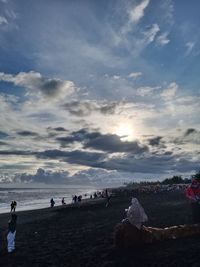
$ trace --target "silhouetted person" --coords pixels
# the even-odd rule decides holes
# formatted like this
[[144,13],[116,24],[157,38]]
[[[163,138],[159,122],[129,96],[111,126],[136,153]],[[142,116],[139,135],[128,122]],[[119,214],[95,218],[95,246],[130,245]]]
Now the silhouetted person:
[[62,205],[65,205],[66,204],[63,196],[62,201]]
[[11,209],[10,211],[12,212],[14,209],[14,201],[12,201],[10,205]]
[[55,204],[55,202],[52,197],[50,201],[51,207],[52,208],[53,208]]
[[80,201],[81,203],[82,197],[80,194],[77,199],[79,203]]
[[110,203],[110,200],[111,196],[107,189],[105,191],[106,203],[106,207],[108,207]]
[[17,206],[17,202],[15,201],[13,201],[13,211],[15,212]]
[[16,230],[17,220],[17,216],[16,214],[12,214],[11,220],[9,220],[8,225],[7,243],[7,248],[9,253],[14,251],[15,249],[15,242]]
[[77,198],[76,194],[73,198],[74,203],[78,202],[77,201],[78,196]]

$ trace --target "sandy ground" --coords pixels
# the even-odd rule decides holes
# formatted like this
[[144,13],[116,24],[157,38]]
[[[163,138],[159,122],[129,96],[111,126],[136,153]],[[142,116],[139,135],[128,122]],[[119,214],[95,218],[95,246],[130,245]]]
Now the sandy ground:
[[[97,267],[122,266],[177,266],[200,266],[200,237],[193,237],[176,240],[172,240],[145,246],[145,247],[128,251],[121,251],[116,249],[113,245],[113,233],[114,227],[124,216],[124,209],[129,206],[131,197],[134,192],[121,192],[111,199],[110,206],[106,208],[104,200],[86,202],[79,206],[70,206],[37,210],[33,211],[18,212],[18,221],[16,243],[16,251],[11,254],[7,254],[4,244],[0,243],[0,267],[7,267],[29,267],[36,266],[40,267],[61,266],[69,267],[78,266],[93,266]],[[183,193],[175,193],[169,192],[167,193],[151,194],[133,195],[139,198],[149,217],[149,221],[147,225],[161,227],[187,223],[192,223],[190,206],[185,199]],[[0,217],[0,229],[2,234],[6,227],[10,214],[2,214]]]

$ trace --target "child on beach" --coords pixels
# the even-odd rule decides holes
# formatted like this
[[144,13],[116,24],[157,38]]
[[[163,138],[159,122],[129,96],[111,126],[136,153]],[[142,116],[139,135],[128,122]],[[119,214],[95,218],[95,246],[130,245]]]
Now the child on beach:
[[8,225],[7,243],[7,249],[9,253],[13,252],[15,249],[15,244],[16,228],[17,220],[17,216],[16,214],[12,214],[11,220],[9,220]]

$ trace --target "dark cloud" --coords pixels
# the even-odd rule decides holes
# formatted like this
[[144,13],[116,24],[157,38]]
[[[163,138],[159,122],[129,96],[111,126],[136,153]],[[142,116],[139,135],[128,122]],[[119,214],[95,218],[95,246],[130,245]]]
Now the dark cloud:
[[59,132],[68,131],[63,127],[58,127],[54,128],[51,128],[54,130]]
[[0,139],[3,139],[8,137],[9,135],[7,133],[0,131]]
[[192,128],[188,128],[185,133],[184,136],[187,136],[192,134],[197,133],[197,130]]
[[104,159],[105,155],[102,153],[91,152],[85,151],[76,150],[72,151],[51,150],[50,150],[48,150],[43,152],[39,152],[35,155],[39,158],[58,159],[62,161],[65,161],[69,163],[82,165],[87,166],[95,167],[99,165],[102,160]]
[[125,153],[121,156],[107,157],[107,153],[96,153],[77,150],[69,152],[62,151],[58,150],[50,150],[48,151],[41,152],[37,154],[37,158],[58,159],[72,164],[76,164],[90,167],[103,169],[108,170],[113,170],[132,173],[137,173],[166,174],[178,172],[184,172],[199,171],[200,167],[199,161],[191,161],[184,158],[178,158],[178,156],[171,153],[149,154],[144,155],[140,157],[131,153]]
[[108,152],[112,153],[119,152],[129,152],[137,154],[143,153],[148,151],[148,147],[143,145],[140,145],[137,141],[131,142],[125,141],[121,141],[120,137],[116,135],[112,135],[108,134],[106,135],[98,134],[95,136],[91,136],[90,139],[87,140],[84,145],[85,148],[91,148]]
[[78,142],[82,142],[88,138],[88,133],[87,129],[80,129],[82,130],[72,132],[70,136],[63,137],[59,137],[55,139],[58,140],[61,144],[64,147],[69,144],[71,143]]
[[0,146],[7,145],[8,145],[8,143],[0,141]]
[[[82,166],[96,168],[105,170],[110,171],[114,171],[131,173],[150,174],[165,174],[169,175],[172,173],[185,173],[197,171],[200,169],[200,165],[198,160],[189,160],[183,156],[176,155],[169,151],[162,153],[146,153],[142,155],[138,155],[132,152],[120,154],[111,157],[106,154],[108,153],[100,153],[87,151],[77,150],[72,151],[54,150],[47,150],[39,152],[21,151],[0,151],[0,155],[12,155],[31,156],[35,156],[39,160],[45,159],[52,160],[57,160],[61,162],[65,162]],[[53,174],[49,176],[41,172],[38,177],[38,172],[34,181],[40,182],[45,181],[47,182],[47,179],[53,179]],[[26,179],[33,180],[33,176],[26,176]]]
[[152,138],[148,139],[148,141],[149,145],[154,146],[160,146],[162,138],[161,136],[159,136]]
[[130,155],[126,155],[125,157],[119,158],[121,157],[116,157],[104,162],[104,168],[113,170],[124,171],[134,173],[145,173],[160,174],[164,174],[180,172],[184,172],[199,171],[200,167],[199,161],[190,161],[185,159],[181,159],[177,160],[177,156],[173,155],[159,154],[161,155],[150,155],[147,157],[137,158]]
[[116,102],[106,102],[84,101],[73,101],[64,104],[64,107],[70,114],[81,117],[88,116],[94,111],[99,112],[105,115],[108,114],[114,114],[117,104]]
[[12,83],[16,86],[21,86],[30,91],[33,93],[34,92],[40,91],[45,95],[49,97],[55,97],[61,93],[66,95],[74,92],[74,86],[73,82],[52,78],[48,78],[43,76],[39,73],[37,72],[31,71],[29,72],[21,72],[15,75],[3,73],[0,73],[0,81],[8,82]]
[[84,148],[90,148],[92,149],[104,151],[112,153],[121,152],[128,152],[137,153],[135,154],[146,152],[148,151],[148,147],[144,145],[142,145],[138,142],[137,141],[131,142],[125,141],[121,141],[120,137],[116,135],[112,134],[102,134],[98,132],[88,132],[87,129],[82,129],[80,130],[72,133],[70,136],[57,138],[57,139],[61,144],[63,147],[69,144],[69,143],[78,142],[82,143]]
[[190,143],[193,144],[200,144],[200,131],[197,130],[193,128],[188,128],[187,130],[178,137],[174,139],[173,140],[172,142],[179,145]]
[[19,150],[0,150],[0,155],[23,155],[21,156],[26,155],[36,155],[36,152],[27,151]]
[[20,131],[16,133],[18,134],[18,135],[26,137],[27,136],[38,136],[38,134],[34,132],[30,131]]
[[57,118],[56,114],[42,112],[38,113],[33,113],[27,116],[34,119],[39,119],[39,121],[48,122],[56,121],[57,119]]

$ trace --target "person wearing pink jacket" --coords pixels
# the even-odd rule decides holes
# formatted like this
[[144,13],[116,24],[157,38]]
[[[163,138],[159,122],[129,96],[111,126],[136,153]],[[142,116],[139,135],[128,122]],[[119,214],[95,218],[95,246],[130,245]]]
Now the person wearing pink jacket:
[[186,194],[186,196],[190,202],[192,209],[193,219],[194,223],[200,223],[200,184],[198,180],[194,179],[193,179],[190,185],[190,186],[187,187],[185,192]]

